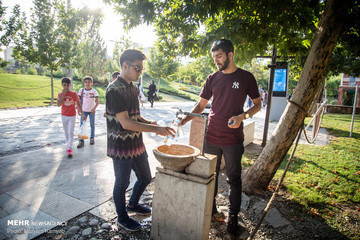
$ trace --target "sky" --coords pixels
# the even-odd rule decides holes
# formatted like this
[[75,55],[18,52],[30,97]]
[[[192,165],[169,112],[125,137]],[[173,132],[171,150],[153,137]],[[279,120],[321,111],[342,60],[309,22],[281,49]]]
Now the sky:
[[[114,13],[111,6],[104,4],[102,0],[70,0],[72,5],[76,8],[80,8],[86,5],[90,8],[95,9],[99,7],[103,10],[104,16],[104,20],[100,30],[100,33],[104,40],[107,46],[108,52],[111,55],[114,46],[114,42],[119,40],[123,36],[127,36],[124,31],[122,27],[121,19],[120,15]],[[155,42],[157,38],[154,27],[145,25],[142,25],[132,30],[131,30],[128,36],[130,36],[132,41],[137,43],[144,48],[151,47]],[[4,6],[8,6],[7,13],[10,13],[11,9],[15,4],[19,4],[21,11],[25,11],[27,15],[27,19],[30,20],[30,10],[33,6],[32,0],[5,0],[3,2]]]

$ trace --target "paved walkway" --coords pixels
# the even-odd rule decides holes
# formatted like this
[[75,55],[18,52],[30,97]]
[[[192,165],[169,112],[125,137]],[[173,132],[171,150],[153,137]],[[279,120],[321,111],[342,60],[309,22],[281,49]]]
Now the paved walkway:
[[[88,211],[104,219],[116,217],[114,209],[109,200],[112,196],[114,178],[112,160],[106,156],[106,122],[103,116],[104,110],[104,105],[100,105],[96,114],[96,132],[95,145],[89,145],[89,141],[85,141],[85,147],[81,149],[76,149],[77,140],[74,144],[73,158],[68,158],[65,154],[65,141],[60,114],[60,107],[47,107],[0,111],[0,240],[12,237],[19,239],[31,239],[58,225],[63,223],[84,212]],[[195,102],[183,102],[161,103],[156,102],[154,108],[150,108],[149,104],[145,104],[141,111],[143,116],[148,119],[172,121],[179,106],[184,111],[189,111]],[[149,159],[152,175],[155,176],[156,167],[161,166],[153,155],[151,150],[164,141],[162,137],[148,133],[144,133],[144,141],[149,155]],[[255,121],[255,138],[262,139],[265,114],[264,109],[251,119],[245,121]],[[183,143],[188,143],[190,123],[183,127],[185,136],[177,141]],[[327,144],[327,133],[320,133],[319,144]],[[269,128],[269,136],[275,128],[277,122],[271,122]],[[130,189],[134,181],[134,175],[131,182]],[[77,120],[76,132],[78,128],[79,119]]]

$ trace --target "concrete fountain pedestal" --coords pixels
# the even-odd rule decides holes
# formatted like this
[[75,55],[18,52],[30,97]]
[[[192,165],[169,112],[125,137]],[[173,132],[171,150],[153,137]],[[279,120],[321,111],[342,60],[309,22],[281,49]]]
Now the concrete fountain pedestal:
[[[151,235],[152,239],[157,240],[171,239],[172,240],[195,239],[208,239],[211,220],[215,181],[216,156],[205,154],[205,156],[192,156],[192,160],[179,169],[167,168],[167,164],[163,162],[164,156],[169,162],[174,161],[185,161],[180,157],[169,154],[161,153],[163,159],[159,160],[162,164],[163,168],[158,168],[155,177],[155,189],[153,197],[152,212],[152,222]],[[167,147],[163,148],[160,146],[153,152],[156,158],[159,154],[154,153],[159,150],[164,149],[169,153],[171,152]],[[188,146],[184,146],[184,151],[180,151],[179,154],[189,150]],[[189,152],[185,155],[190,155],[195,153]],[[175,147],[179,149],[179,144]],[[179,164],[170,164],[177,166]],[[200,154],[200,151],[195,154]],[[186,156],[182,155],[183,159]]]

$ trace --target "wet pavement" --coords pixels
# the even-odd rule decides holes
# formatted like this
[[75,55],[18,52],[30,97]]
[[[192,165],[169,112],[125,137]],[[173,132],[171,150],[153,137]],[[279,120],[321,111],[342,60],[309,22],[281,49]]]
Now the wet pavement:
[[[106,121],[103,116],[104,110],[104,105],[99,105],[96,114],[96,130],[95,145],[89,145],[89,141],[85,141],[85,148],[76,149],[77,140],[74,141],[72,159],[66,156],[65,148],[66,148],[59,107],[45,107],[5,110],[0,110],[0,239],[7,239],[11,237],[18,239],[31,239],[87,211],[104,219],[110,219],[116,216],[111,200],[114,178],[112,160],[106,156]],[[179,107],[184,111],[189,111],[195,103],[190,101],[186,102],[156,103],[152,109],[149,104],[145,104],[140,113],[147,119],[160,120],[165,120],[170,123]],[[152,175],[155,176],[156,167],[160,166],[159,162],[153,156],[152,149],[163,142],[163,137],[148,133],[143,133],[144,140],[149,156],[149,161]],[[259,113],[245,121],[255,121],[255,139],[262,139],[265,114],[264,108]],[[184,137],[177,141],[181,143],[188,143],[190,124],[183,126]],[[319,135],[318,144],[328,144],[328,134],[322,129]],[[269,137],[276,126],[278,122],[271,122],[269,126]],[[75,132],[79,129],[79,118],[78,116]],[[133,174],[129,188],[135,183]]]

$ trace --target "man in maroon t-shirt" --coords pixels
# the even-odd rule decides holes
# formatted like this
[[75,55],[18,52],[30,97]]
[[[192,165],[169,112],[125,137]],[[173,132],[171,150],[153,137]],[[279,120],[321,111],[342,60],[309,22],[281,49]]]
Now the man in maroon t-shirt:
[[[227,181],[230,187],[229,196],[229,215],[227,231],[234,235],[240,234],[243,230],[239,225],[237,216],[240,210],[241,202],[242,185],[241,178],[241,160],[244,149],[243,143],[244,139],[243,128],[243,120],[252,116],[261,109],[261,102],[256,81],[254,77],[251,73],[236,67],[233,61],[234,51],[233,43],[225,38],[214,42],[211,49],[214,61],[219,71],[209,75],[200,94],[200,99],[190,112],[200,114],[205,108],[210,98],[213,98],[210,110],[205,147],[205,152],[216,155],[217,156],[216,179],[213,210],[214,215],[217,211],[215,198],[217,194],[218,178],[222,155],[224,155],[226,168]],[[252,99],[253,105],[246,113],[243,108],[247,95]],[[184,124],[192,119],[192,117],[187,115],[181,122]]]

